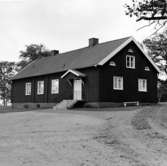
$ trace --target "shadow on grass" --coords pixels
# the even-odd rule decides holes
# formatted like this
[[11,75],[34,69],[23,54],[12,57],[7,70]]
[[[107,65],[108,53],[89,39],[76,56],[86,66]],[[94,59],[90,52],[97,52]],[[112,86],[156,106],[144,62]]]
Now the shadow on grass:
[[113,107],[97,108],[78,108],[68,109],[58,110],[54,110],[51,108],[28,108],[16,109],[11,107],[13,106],[8,106],[6,107],[0,106],[0,113],[4,113],[19,112],[35,111],[40,112],[52,112],[50,113],[56,112],[54,113],[59,112],[88,112],[109,112],[126,111],[133,111],[138,109],[147,108],[147,107],[152,108],[152,107],[154,108],[162,106],[164,104],[156,104],[152,105],[143,105],[137,106],[117,107]]
[[[97,108],[77,108],[69,109],[70,112],[70,110],[73,111],[134,111],[135,110],[144,108],[149,106],[151,105],[141,105],[139,106],[132,106],[122,107],[124,106],[120,107],[111,107]],[[157,105],[152,105],[155,106]]]
[[[32,111],[43,110],[44,108],[38,108],[34,109],[28,108],[24,108],[20,109],[22,108],[18,109],[12,108],[12,106],[8,106],[4,107],[5,106],[0,106],[0,113],[10,113],[19,112],[23,112]],[[47,108],[45,108],[45,109],[46,109]]]

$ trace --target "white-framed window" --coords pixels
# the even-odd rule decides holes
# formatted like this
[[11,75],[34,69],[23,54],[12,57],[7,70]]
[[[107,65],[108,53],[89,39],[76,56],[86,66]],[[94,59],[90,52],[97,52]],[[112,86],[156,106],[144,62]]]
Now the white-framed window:
[[113,61],[112,61],[108,64],[111,66],[116,66],[116,63]]
[[133,53],[134,52],[133,49],[129,48],[128,51],[128,52]]
[[146,71],[150,71],[150,69],[147,65],[144,70]]
[[135,69],[135,56],[129,55],[127,55],[126,58],[126,68],[130,68]]
[[31,82],[26,82],[25,85],[25,94],[26,96],[31,95]]
[[51,94],[58,94],[59,92],[59,79],[55,79],[51,80]]
[[37,84],[37,94],[40,95],[44,94],[44,81],[38,81]]
[[123,77],[118,76],[114,76],[113,79],[113,89],[116,90],[123,90]]
[[145,79],[138,79],[138,91],[143,92],[147,92],[147,80]]

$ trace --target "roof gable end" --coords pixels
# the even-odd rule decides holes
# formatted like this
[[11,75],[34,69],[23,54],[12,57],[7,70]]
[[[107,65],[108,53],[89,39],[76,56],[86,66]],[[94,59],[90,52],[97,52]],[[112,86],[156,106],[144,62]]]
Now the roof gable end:
[[78,77],[85,77],[86,75],[85,74],[80,72],[76,70],[69,69],[69,70],[62,75],[61,78],[63,78],[70,73],[71,73],[77,76]]
[[123,43],[113,51],[109,54],[96,65],[103,65],[107,62],[119,52],[126,46],[131,42],[133,41],[139,49],[149,61],[159,74],[160,72],[160,70],[150,57],[145,51],[144,53],[144,51],[137,41],[132,37],[129,38]]

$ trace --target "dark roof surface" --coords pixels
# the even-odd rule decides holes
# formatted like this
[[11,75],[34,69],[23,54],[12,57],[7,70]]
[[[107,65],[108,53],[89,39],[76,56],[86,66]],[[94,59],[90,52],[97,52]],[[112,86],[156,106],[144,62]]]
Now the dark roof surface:
[[131,37],[127,37],[125,38],[124,38],[107,42],[98,44],[92,47],[87,47],[67,52],[55,55],[55,56],[44,57],[36,60],[31,63],[28,65],[16,75],[13,77],[13,81],[14,79],[18,79],[36,76],[43,75],[60,72],[65,71],[69,69],[76,69],[90,67],[96,65],[102,60],[109,54],[115,50],[122,44]]

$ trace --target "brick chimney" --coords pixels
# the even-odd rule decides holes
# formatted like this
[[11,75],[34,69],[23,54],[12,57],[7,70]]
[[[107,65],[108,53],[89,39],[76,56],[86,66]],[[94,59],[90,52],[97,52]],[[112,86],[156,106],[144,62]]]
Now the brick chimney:
[[90,38],[89,41],[89,47],[92,47],[98,44],[99,43],[99,39],[97,38]]
[[59,50],[51,50],[51,54],[54,56],[58,54],[59,54]]

